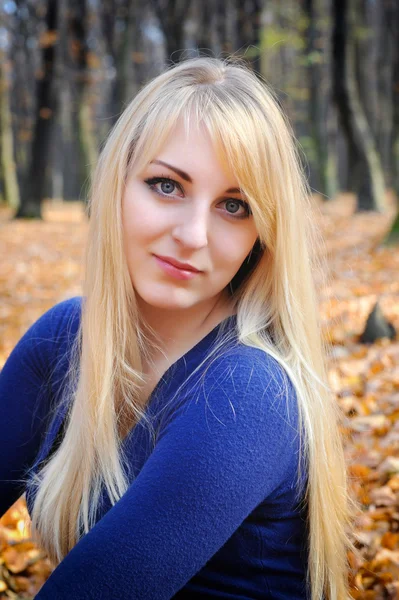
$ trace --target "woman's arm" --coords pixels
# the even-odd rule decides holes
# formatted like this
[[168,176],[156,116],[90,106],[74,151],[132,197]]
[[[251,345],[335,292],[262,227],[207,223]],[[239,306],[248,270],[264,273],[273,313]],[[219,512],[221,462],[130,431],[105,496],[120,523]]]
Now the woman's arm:
[[49,423],[52,400],[54,396],[53,375],[56,370],[60,355],[60,349],[66,342],[65,329],[72,311],[77,308],[77,297],[58,304],[44,314],[31,326],[12,351],[0,374],[0,517],[4,514],[8,509],[25,491],[25,478],[28,470],[33,464],[45,435]]
[[254,508],[267,497],[291,485],[297,458],[297,415],[295,394],[289,383],[287,409],[281,370],[273,360],[266,357],[263,363],[254,358],[253,349],[244,349],[239,355],[224,359],[210,367],[203,384],[193,398],[183,402],[163,430],[155,448],[136,479],[123,496],[78,543],[55,570],[36,596],[37,600],[86,600],[102,598],[109,600],[168,600],[186,584],[224,544]]

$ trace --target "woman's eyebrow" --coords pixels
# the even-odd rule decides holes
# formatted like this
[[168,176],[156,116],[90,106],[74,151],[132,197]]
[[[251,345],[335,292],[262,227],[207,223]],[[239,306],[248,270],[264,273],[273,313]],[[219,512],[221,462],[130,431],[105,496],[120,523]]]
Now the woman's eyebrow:
[[149,164],[158,164],[166,167],[172,170],[180,176],[181,178],[190,183],[193,181],[191,177],[185,172],[176,167],[173,166],[163,161],[159,160],[154,160]]
[[[149,164],[158,164],[166,167],[172,170],[177,174],[184,180],[192,184],[193,180],[190,176],[190,175],[180,169],[169,164],[163,161],[155,159]],[[228,188],[225,193],[235,193],[240,194],[242,193],[240,189],[238,188]]]

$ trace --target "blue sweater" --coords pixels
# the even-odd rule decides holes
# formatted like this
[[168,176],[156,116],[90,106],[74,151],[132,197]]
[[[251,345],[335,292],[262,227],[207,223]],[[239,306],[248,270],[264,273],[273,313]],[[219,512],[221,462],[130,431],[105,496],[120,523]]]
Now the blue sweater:
[[[122,442],[130,485],[123,497],[112,507],[104,491],[95,526],[83,537],[55,570],[36,596],[36,600],[151,600],[216,598],[243,599],[306,599],[305,574],[308,559],[306,514],[297,501],[303,498],[303,487],[297,497],[295,487],[299,446],[297,405],[293,385],[277,362],[260,350],[235,342],[223,354],[194,376],[191,384],[174,397],[174,392],[208,353],[220,332],[236,325],[236,317],[230,317],[219,325],[168,369],[151,395],[147,410],[157,432],[155,447],[146,427],[139,423]],[[0,516],[27,490],[27,504],[31,511],[33,497],[25,482],[61,438],[65,409],[58,406],[73,340],[80,320],[81,297],[58,303],[33,324],[14,349],[0,374]]]

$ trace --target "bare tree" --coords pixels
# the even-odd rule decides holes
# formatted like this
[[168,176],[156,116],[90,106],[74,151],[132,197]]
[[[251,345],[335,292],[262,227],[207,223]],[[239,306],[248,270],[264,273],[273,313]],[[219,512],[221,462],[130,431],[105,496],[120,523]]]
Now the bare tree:
[[50,151],[52,128],[58,105],[58,96],[55,81],[56,48],[58,39],[58,8],[61,0],[48,0],[45,19],[46,25],[46,32],[42,35],[41,44],[43,55],[43,67],[37,82],[36,94],[37,98],[35,123],[29,163],[22,189],[20,205],[15,218],[41,218],[41,205],[45,192],[47,169],[50,162]]
[[358,63],[355,23],[361,13],[355,11],[359,8],[359,0],[334,0],[335,20],[333,36],[334,62],[333,82],[334,96],[340,119],[341,126],[344,133],[348,148],[349,172],[351,178],[350,189],[358,195],[358,209],[385,211],[385,186],[381,162],[373,136],[359,93],[357,73]]
[[[0,166],[0,170],[3,192],[3,202],[12,208],[17,209],[19,205],[19,191],[14,154],[14,137],[12,123],[12,118],[10,104],[10,93],[12,70],[13,66],[10,57],[10,40],[7,36],[6,43],[0,50]],[[11,20],[14,20],[14,15],[9,15],[2,12],[0,23],[4,31],[7,28],[10,32],[12,29]]]

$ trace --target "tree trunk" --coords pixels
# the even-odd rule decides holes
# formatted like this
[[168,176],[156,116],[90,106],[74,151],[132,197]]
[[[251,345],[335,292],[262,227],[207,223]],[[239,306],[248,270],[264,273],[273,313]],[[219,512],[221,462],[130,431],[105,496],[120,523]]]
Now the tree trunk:
[[3,184],[3,199],[5,204],[16,210],[19,205],[19,190],[16,172],[16,167],[14,157],[14,146],[9,94],[9,84],[6,69],[7,62],[3,56],[0,63],[0,137],[1,159],[1,177]]
[[348,146],[350,189],[358,195],[358,208],[362,210],[376,210],[381,212],[385,211],[385,187],[381,163],[371,131],[360,99],[356,74],[356,49],[354,35],[355,12],[352,0],[334,0],[335,13],[334,46],[334,96],[341,122]]
[[[382,2],[374,3],[370,3],[371,9],[377,13],[378,17],[377,22],[374,26],[376,30],[376,67],[378,92],[377,105],[377,118],[378,124],[376,140],[377,147],[380,155],[384,173],[386,177],[386,187],[392,187],[391,150],[390,146],[393,127],[393,106],[392,81],[396,38],[393,34],[391,20],[394,17],[395,3],[398,11],[397,2],[392,2],[391,10],[388,9],[387,2],[383,0]],[[373,19],[373,14],[371,14],[369,19]]]
[[75,42],[71,49],[71,64],[75,67],[76,77],[76,99],[78,138],[80,156],[80,170],[81,184],[86,185],[89,181],[98,159],[98,146],[93,124],[93,110],[91,94],[92,72],[92,66],[99,62],[99,58],[94,50],[88,48],[87,40],[95,20],[95,16],[92,12],[87,0],[76,0],[69,4],[69,25],[70,37]]
[[98,149],[93,126],[92,117],[92,110],[87,97],[87,92],[82,98],[78,110],[78,126],[79,144],[83,161],[84,184],[85,183],[90,180],[93,171],[96,165],[98,158]]
[[[399,8],[396,2],[391,5],[387,1],[388,7],[388,19],[390,26],[389,31],[394,48],[393,56],[392,77],[392,96],[393,116],[392,120],[393,126],[391,141],[392,164],[391,169],[392,184],[398,200],[399,196]],[[388,246],[399,244],[399,210],[391,228],[382,244]]]
[[262,15],[263,3],[258,0],[249,0],[244,3],[238,2],[238,21],[237,26],[239,41],[239,53],[249,64],[256,72],[261,72],[262,65],[261,48],[260,44],[262,32]]
[[58,0],[48,0],[46,17],[47,31],[42,43],[43,47],[43,74],[37,85],[37,101],[35,127],[28,170],[19,209],[14,217],[19,218],[42,218],[41,211],[41,203],[44,198],[47,172],[50,160],[50,150],[52,127],[57,109],[58,100],[55,85],[55,49],[57,44]]
[[382,245],[385,246],[399,245],[399,211],[398,213],[389,232],[383,241]]
[[184,25],[186,16],[190,9],[191,0],[155,0],[152,5],[164,32],[166,49],[166,59],[168,64],[173,63],[177,63],[182,57],[184,50]]
[[291,122],[297,138],[303,151],[301,155],[306,154],[305,168],[316,161],[314,143],[311,133],[309,119],[309,94],[308,75],[306,63],[305,42],[307,22],[306,17],[302,3],[292,0],[288,0],[283,3],[271,2],[264,5],[261,20],[262,24],[261,47],[262,74],[271,84],[278,95],[280,103]]
[[309,22],[305,37],[307,44],[306,52],[309,92],[309,126],[313,149],[312,156],[308,157],[311,167],[311,186],[318,192],[330,198],[336,195],[338,186],[337,177],[337,169],[335,149],[332,142],[336,132],[336,126],[331,104],[331,82],[330,78],[331,58],[331,45],[329,33],[331,26],[331,5],[330,0],[305,0],[305,7]]
[[390,25],[389,31],[393,45],[392,88],[392,104],[393,108],[391,146],[391,176],[392,186],[398,199],[399,197],[399,6],[397,2],[393,2],[389,7],[388,18]]

